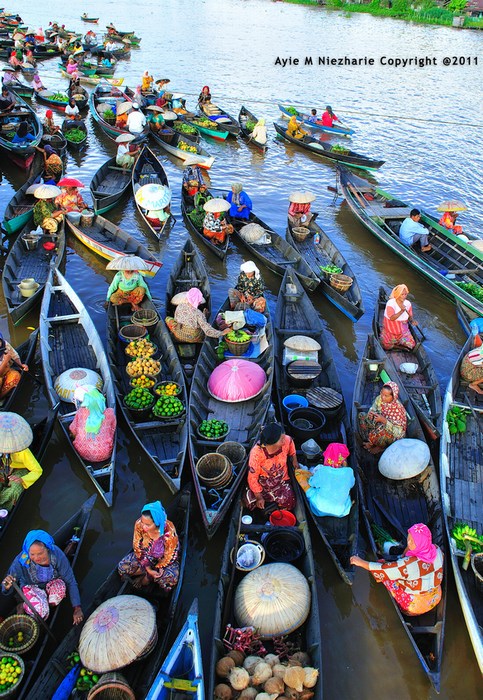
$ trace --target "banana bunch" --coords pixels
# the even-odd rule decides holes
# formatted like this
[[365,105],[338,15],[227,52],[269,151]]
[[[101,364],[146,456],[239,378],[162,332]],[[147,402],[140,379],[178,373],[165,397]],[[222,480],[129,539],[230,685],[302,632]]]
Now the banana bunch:
[[473,552],[478,553],[483,551],[483,535],[479,535],[475,529],[464,523],[457,523],[451,532],[451,536],[456,542],[458,548],[465,552],[466,546],[466,542],[470,542]]

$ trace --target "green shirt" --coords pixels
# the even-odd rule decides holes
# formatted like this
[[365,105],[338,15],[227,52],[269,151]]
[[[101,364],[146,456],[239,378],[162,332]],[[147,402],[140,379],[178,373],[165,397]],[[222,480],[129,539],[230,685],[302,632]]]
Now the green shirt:
[[138,272],[128,279],[124,276],[123,271],[118,271],[109,287],[107,294],[107,300],[109,301],[112,294],[119,289],[124,292],[132,292],[136,287],[141,286],[145,291],[147,298],[151,300],[152,298],[149,289],[144,280],[143,276]]

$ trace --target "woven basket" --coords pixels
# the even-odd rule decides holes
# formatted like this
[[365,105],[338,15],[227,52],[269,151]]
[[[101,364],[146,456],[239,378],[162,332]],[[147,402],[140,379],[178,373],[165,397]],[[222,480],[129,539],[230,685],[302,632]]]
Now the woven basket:
[[251,342],[251,339],[241,343],[229,341],[226,337],[225,341],[227,345],[228,349],[231,354],[235,356],[239,356],[244,355],[247,351]]
[[346,275],[338,273],[340,274],[332,274],[330,277],[330,284],[333,288],[342,293],[346,292],[351,287],[353,283],[353,279]]
[[18,676],[18,679],[16,684],[3,691],[0,691],[0,698],[4,698],[8,697],[12,695],[16,695],[19,687],[21,686],[21,682],[25,674],[25,665],[21,657],[9,651],[5,653],[0,652],[0,659],[8,654],[8,657],[15,659],[19,664],[22,671]]
[[295,240],[299,242],[303,242],[308,236],[310,233],[310,229],[306,227],[294,227],[292,230],[292,234]]
[[139,326],[153,326],[158,322],[159,318],[157,312],[151,309],[141,309],[134,312],[131,318],[132,323]]
[[128,325],[124,326],[119,330],[119,335],[120,339],[127,343],[131,342],[133,340],[137,340],[146,336],[148,331],[142,326],[137,325],[133,324]]
[[221,445],[216,449],[216,452],[223,455],[229,459],[234,469],[236,469],[243,464],[246,458],[246,451],[245,447],[241,444],[237,442],[233,441],[228,441]]
[[[38,624],[34,618],[27,615],[19,614],[21,615],[13,615],[5,619],[0,625],[0,649],[9,653],[12,652],[19,654],[27,653],[35,644],[39,635],[39,628]],[[8,641],[12,636],[16,636],[18,632],[22,632],[24,636],[24,641],[15,646],[9,646]]]
[[87,700],[114,700],[135,700],[135,695],[124,677],[119,672],[110,672],[102,675],[100,679],[96,685],[92,687],[87,696]]
[[201,483],[211,488],[220,488],[227,485],[230,481],[232,477],[232,465],[230,460],[222,454],[216,453],[208,453],[199,459],[196,465],[196,472]]

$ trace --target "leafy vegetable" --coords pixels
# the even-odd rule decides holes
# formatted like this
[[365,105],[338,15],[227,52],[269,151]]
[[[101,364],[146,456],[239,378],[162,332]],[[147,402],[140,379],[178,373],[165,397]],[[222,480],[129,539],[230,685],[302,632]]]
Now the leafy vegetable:
[[248,119],[246,122],[245,127],[247,131],[252,132],[255,127],[256,123],[256,122],[253,121]]
[[180,122],[181,123],[174,123],[173,128],[177,131],[181,133],[188,134],[196,134],[197,130],[192,126],[188,124]]
[[60,92],[56,92],[49,98],[58,102],[67,103],[68,103],[69,99],[64,93]]
[[350,153],[349,149],[345,148],[345,147],[338,144],[334,144],[331,148],[331,152],[339,153],[345,155],[349,154]]
[[234,330],[227,334],[226,339],[231,342],[238,343],[243,343],[251,340],[251,335],[242,330]]
[[115,115],[113,111],[110,108],[103,113],[103,116],[104,120],[113,119],[115,119]]
[[334,265],[328,265],[324,266],[320,266],[320,270],[329,275],[332,274],[340,274],[344,271],[339,267]]
[[82,130],[78,128],[73,128],[66,131],[65,136],[67,140],[74,143],[78,143],[82,141],[86,137],[86,133]]
[[457,406],[452,406],[448,411],[446,415],[446,420],[450,434],[451,435],[455,435],[459,433],[465,433],[467,428],[466,417],[470,414],[470,410]]
[[477,284],[472,282],[468,283],[464,282],[456,282],[456,285],[479,301],[483,303],[483,287]]
[[286,108],[286,112],[294,116],[297,116],[298,112],[294,107],[291,106]]

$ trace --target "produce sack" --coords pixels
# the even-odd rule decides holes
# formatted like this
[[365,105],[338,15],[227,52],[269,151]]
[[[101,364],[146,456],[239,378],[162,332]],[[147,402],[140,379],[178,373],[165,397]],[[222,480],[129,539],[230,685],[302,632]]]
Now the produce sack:
[[309,478],[308,483],[310,488],[306,491],[306,495],[313,513],[318,516],[325,516],[344,517],[349,514],[351,506],[350,490],[354,486],[355,482],[354,472],[351,468],[347,467],[336,468],[328,466],[322,466],[317,468],[314,474]]
[[381,474],[389,479],[398,480],[406,479],[419,475],[428,466],[430,459],[430,451],[428,445],[424,442],[420,440],[408,438],[404,438],[396,441],[385,449],[379,461],[378,467]]
[[77,367],[67,370],[57,377],[54,383],[54,388],[60,399],[66,402],[74,403],[74,392],[79,387],[88,385],[93,386],[102,392],[103,384],[102,376],[90,369]]
[[249,243],[253,243],[257,241],[263,237],[265,233],[265,229],[258,224],[254,223],[250,223],[245,225],[240,229],[239,234],[243,240]]
[[208,390],[213,397],[221,401],[230,402],[239,402],[248,400],[260,393],[267,380],[265,372],[259,365],[243,359],[233,358],[222,363],[214,369],[208,381]]

